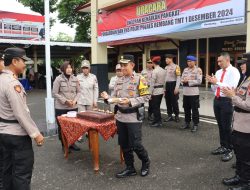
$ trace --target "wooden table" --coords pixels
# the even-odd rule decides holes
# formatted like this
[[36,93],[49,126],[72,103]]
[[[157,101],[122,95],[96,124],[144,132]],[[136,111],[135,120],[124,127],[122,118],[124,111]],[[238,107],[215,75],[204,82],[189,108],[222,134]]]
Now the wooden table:
[[[113,120],[106,122],[101,123],[93,122],[84,119],[78,118],[73,118],[61,116],[58,116],[58,120],[60,124],[61,128],[61,133],[65,151],[64,157],[68,160],[69,147],[73,144],[83,135],[88,131],[89,148],[92,153],[93,163],[94,167],[94,171],[98,171],[99,169],[99,132],[106,142],[110,137],[113,137],[116,133],[117,129],[115,123],[115,121]],[[121,162],[123,162],[123,158],[122,151],[120,151],[120,154]]]

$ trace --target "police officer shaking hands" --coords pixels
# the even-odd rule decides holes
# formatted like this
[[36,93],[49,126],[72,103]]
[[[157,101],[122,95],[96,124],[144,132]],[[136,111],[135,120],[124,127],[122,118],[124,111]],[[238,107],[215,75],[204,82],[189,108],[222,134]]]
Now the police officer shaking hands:
[[149,172],[150,161],[147,152],[142,144],[142,124],[144,107],[143,106],[144,103],[149,100],[150,96],[147,83],[144,77],[137,74],[133,71],[134,65],[134,55],[122,55],[120,62],[122,70],[124,76],[118,79],[115,85],[114,90],[112,97],[109,96],[105,91],[101,93],[101,97],[105,98],[105,102],[117,104],[116,123],[118,131],[118,142],[122,149],[124,156],[126,167],[126,169],[116,174],[116,178],[123,178],[129,176],[133,176],[137,174],[134,165],[134,160],[133,151],[137,154],[138,158],[142,161],[142,165],[140,173],[141,176],[147,176]]

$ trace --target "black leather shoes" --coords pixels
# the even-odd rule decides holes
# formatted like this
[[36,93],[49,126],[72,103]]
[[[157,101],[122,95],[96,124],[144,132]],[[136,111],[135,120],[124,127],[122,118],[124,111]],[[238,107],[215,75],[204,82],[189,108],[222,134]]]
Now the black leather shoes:
[[196,124],[192,126],[191,132],[197,132],[198,128],[198,124],[197,126]]
[[247,185],[246,183],[245,185],[243,185],[236,187],[231,187],[227,189],[229,190],[250,190],[250,184]]
[[233,157],[233,152],[231,151],[227,151],[226,153],[222,155],[221,160],[224,162],[230,161]]
[[153,116],[148,116],[148,120],[151,121],[153,121],[154,117],[153,119]]
[[147,162],[143,162],[142,165],[141,172],[141,176],[144,177],[148,175],[149,173],[150,161],[148,160]]
[[227,186],[231,186],[238,185],[240,182],[240,177],[237,175],[231,178],[226,178],[222,180],[222,183]]
[[175,122],[178,122],[176,123],[180,122],[179,116],[175,116]]
[[69,149],[75,151],[80,151],[80,148],[76,145],[74,144],[70,146]]
[[116,178],[123,178],[131,176],[133,176],[137,175],[137,173],[134,167],[132,166],[128,166],[126,169],[116,174]]
[[184,125],[183,125],[179,128],[184,129],[189,129],[190,127],[190,123],[186,122],[185,121]]
[[168,116],[164,121],[165,122],[169,122],[174,120],[172,116]]
[[156,123],[153,123],[149,126],[154,127],[161,128],[162,127],[162,123],[160,122]]
[[216,155],[218,155],[223,154],[227,152],[227,149],[224,147],[218,147],[218,148],[212,151],[211,154]]

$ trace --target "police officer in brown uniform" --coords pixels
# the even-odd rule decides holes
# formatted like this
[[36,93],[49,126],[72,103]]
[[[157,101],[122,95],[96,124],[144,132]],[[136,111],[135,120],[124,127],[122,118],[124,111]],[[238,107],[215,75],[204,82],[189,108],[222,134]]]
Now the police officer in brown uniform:
[[25,61],[31,60],[26,57],[25,50],[18,48],[9,48],[4,51],[4,60],[5,68],[0,75],[0,147],[0,164],[1,168],[0,185],[5,190],[30,190],[30,186],[34,161],[34,154],[32,146],[32,140],[33,138],[40,147],[43,143],[44,139],[30,115],[29,109],[26,103],[26,93],[20,82],[18,80],[17,76],[23,72],[25,68]]
[[143,104],[149,100],[150,96],[147,83],[145,78],[133,72],[134,64],[134,55],[122,55],[120,62],[124,76],[118,80],[114,88],[114,93],[112,98],[106,92],[102,92],[101,95],[105,100],[107,102],[112,103],[116,103],[118,107],[117,113],[115,117],[118,131],[118,142],[122,149],[126,165],[126,169],[116,174],[116,178],[123,178],[129,176],[133,176],[137,174],[137,173],[134,167],[134,160],[133,151],[137,154],[138,158],[142,161],[142,165],[140,175],[144,176],[148,175],[150,162],[147,152],[142,144],[142,136]]
[[[149,59],[147,60],[146,69],[142,70],[141,74],[147,81],[150,92],[151,94],[152,92],[152,86],[151,84],[152,80],[152,76],[154,68],[153,67],[153,63],[151,59]],[[149,99],[148,115],[148,119],[149,121],[153,121],[153,112],[152,107],[153,107],[151,99],[150,101]]]
[[161,56],[154,56],[152,59],[152,61],[154,65],[154,69],[152,77],[152,92],[151,94],[152,108],[154,116],[153,123],[152,121],[151,127],[162,127],[162,121],[160,107],[162,99],[164,92],[164,86],[166,74],[166,70],[160,67]]
[[78,102],[78,110],[79,112],[88,110],[92,110],[93,108],[97,107],[97,102],[99,94],[99,90],[97,78],[94,74],[90,73],[90,62],[87,60],[83,60],[81,65],[82,71],[82,73],[76,76],[79,81],[80,85],[80,96]]
[[191,116],[191,109],[192,111],[192,115],[193,125],[191,130],[192,132],[196,132],[198,128],[199,120],[199,112],[198,108],[200,107],[199,102],[199,90],[198,86],[201,84],[202,80],[202,70],[198,67],[196,65],[197,58],[194,56],[189,55],[191,56],[187,56],[187,61],[188,67],[184,69],[183,74],[182,72],[181,82],[183,85],[183,106],[185,114],[185,123],[183,127],[182,125],[182,129],[185,129],[190,128]]
[[242,56],[247,58],[246,63],[246,69],[245,76],[236,90],[229,88],[224,87],[222,90],[225,96],[231,98],[234,106],[233,122],[233,126],[232,139],[233,147],[236,157],[236,173],[235,177],[223,179],[223,184],[230,186],[240,185],[236,187],[230,187],[229,190],[250,190],[250,128],[249,124],[250,120],[250,52]]
[[[166,118],[165,122],[167,122],[175,120],[177,122],[179,122],[179,107],[178,102],[179,96],[180,78],[181,74],[180,67],[173,62],[174,55],[170,54],[166,54],[165,57],[167,66],[165,67],[166,73],[167,71],[165,82],[166,80],[165,91],[165,95],[167,110],[168,117]],[[175,119],[173,119],[172,114],[174,113],[175,115]]]
[[[56,77],[56,78],[53,84],[53,88],[52,92],[53,96],[55,99],[55,114],[57,122],[58,128],[58,135],[59,139],[61,142],[63,150],[64,150],[61,133],[61,129],[60,124],[57,118],[59,116],[63,114],[67,114],[67,112],[72,111],[77,111],[77,104],[80,94],[80,87],[78,79],[73,75],[72,68],[69,62],[64,62],[61,66],[61,70],[62,74]],[[74,144],[70,146],[71,151],[72,150],[78,151],[81,149]]]

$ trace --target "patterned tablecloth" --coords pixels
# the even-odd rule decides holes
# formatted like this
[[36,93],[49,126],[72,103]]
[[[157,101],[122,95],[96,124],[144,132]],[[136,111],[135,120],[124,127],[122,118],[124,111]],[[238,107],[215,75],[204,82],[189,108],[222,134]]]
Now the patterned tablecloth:
[[96,129],[106,141],[111,137],[112,137],[116,134],[117,128],[115,124],[115,120],[113,120],[106,122],[99,123],[90,121],[84,119],[78,118],[74,118],[62,116],[58,116],[59,124],[60,122],[61,129],[67,141],[68,146],[69,146],[75,143],[79,138],[80,137],[91,129]]

